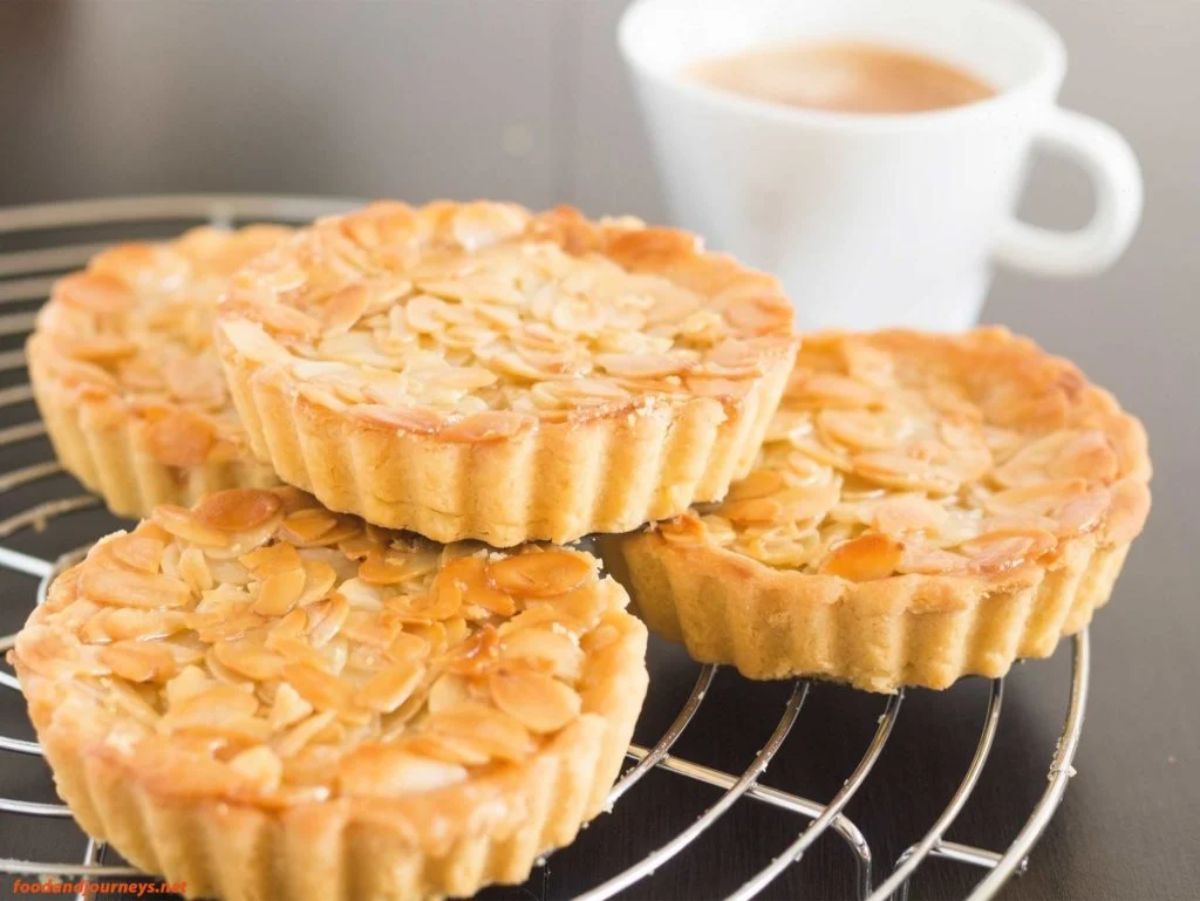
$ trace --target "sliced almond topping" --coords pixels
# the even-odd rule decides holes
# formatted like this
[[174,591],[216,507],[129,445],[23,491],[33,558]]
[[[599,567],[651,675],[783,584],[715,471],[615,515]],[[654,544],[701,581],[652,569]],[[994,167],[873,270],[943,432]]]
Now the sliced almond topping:
[[308,701],[304,700],[290,684],[283,682],[278,686],[268,717],[269,724],[273,730],[279,731],[301,721],[312,713],[313,707]]
[[221,664],[239,674],[256,681],[266,681],[276,678],[283,668],[285,660],[282,656],[267,649],[257,642],[244,639],[219,641],[212,646],[214,654]]
[[163,541],[137,534],[125,534],[116,536],[105,543],[105,547],[115,559],[132,569],[147,573],[158,573],[165,545]]
[[92,567],[85,568],[79,579],[79,588],[83,595],[95,603],[151,609],[163,607],[184,607],[192,601],[191,591],[185,583],[164,575],[153,575]]
[[468,772],[461,766],[412,754],[398,748],[385,745],[374,744],[361,747],[342,759],[338,772],[338,785],[341,793],[348,796],[383,797],[405,795],[436,790],[464,781]]
[[412,577],[413,571],[408,563],[408,558],[399,557],[391,559],[387,558],[382,552],[375,550],[368,554],[359,566],[358,575],[365,583],[376,585],[392,585],[401,583]]
[[286,517],[282,526],[282,532],[286,541],[302,546],[320,542],[322,537],[332,532],[338,524],[337,515],[320,508],[310,507],[293,512]]
[[134,641],[118,641],[100,648],[98,655],[101,662],[112,669],[114,674],[134,682],[162,682],[172,677],[176,668],[175,659],[164,646],[152,642]]
[[198,413],[181,408],[164,411],[145,424],[143,436],[148,453],[157,460],[167,465],[187,468],[197,466],[206,461],[217,442],[217,434],[214,424],[206,417]]
[[970,567],[976,571],[992,574],[1003,572],[1035,560],[1055,547],[1058,541],[1052,533],[1030,528],[1030,530],[1000,530],[983,534],[959,546],[958,550],[970,557]]
[[771,497],[761,497],[729,502],[721,506],[719,512],[732,522],[743,525],[776,522],[781,518],[783,507],[779,501]]
[[345,596],[341,594],[333,594],[327,600],[308,606],[308,639],[314,647],[322,647],[336,635],[346,621],[350,611],[350,606]]
[[377,673],[357,692],[356,699],[358,704],[383,713],[390,713],[397,709],[413,692],[421,683],[425,673],[425,666],[412,661],[402,661]]
[[341,334],[347,332],[364,315],[369,302],[370,296],[367,286],[361,282],[342,287],[320,303],[319,313],[325,334]]
[[749,473],[745,478],[732,484],[725,502],[762,498],[783,488],[785,484],[783,477],[778,471],[771,469],[757,469]]
[[516,718],[504,712],[478,702],[467,701],[427,717],[423,725],[424,731],[435,736],[453,738],[474,748],[476,752],[488,758],[516,762],[528,759],[535,746],[527,728]]
[[178,565],[178,574],[189,586],[193,592],[199,593],[213,588],[215,583],[206,558],[204,554],[199,548],[191,547],[186,549],[181,553]]
[[578,679],[582,671],[584,652],[569,633],[548,628],[528,628],[511,633],[504,640],[501,652],[502,659],[522,661],[559,679],[574,681]]
[[229,545],[231,540],[228,533],[200,521],[186,508],[170,505],[160,505],[152,512],[152,521],[176,537],[204,547],[219,548]]
[[305,588],[306,574],[303,568],[278,572],[263,579],[256,599],[250,608],[253,612],[266,616],[283,616],[295,606]]
[[147,641],[168,637],[186,628],[186,617],[182,612],[173,610],[142,609],[132,607],[108,607],[98,612],[89,623],[94,622],[101,632],[104,639],[116,641],[131,639],[142,639]]
[[163,725],[168,730],[209,726],[219,727],[240,721],[255,714],[259,704],[252,694],[235,685],[213,684],[196,693],[184,697],[170,707],[162,719]]
[[277,542],[260,546],[238,558],[238,562],[256,573],[261,579],[283,572],[294,571],[302,566],[300,555],[294,546],[285,542]]
[[872,520],[873,524],[880,532],[892,536],[904,535],[912,532],[935,531],[945,523],[947,517],[946,508],[920,495],[904,494],[888,498],[875,506]]
[[496,706],[532,731],[538,733],[548,733],[562,728],[580,715],[581,703],[579,695],[568,686],[552,677],[541,673],[516,670],[511,671],[500,669],[489,675],[488,684],[491,697]]
[[130,287],[122,280],[112,275],[93,272],[84,272],[66,276],[57,282],[54,289],[54,297],[67,305],[89,313],[101,315],[113,315],[122,313],[131,308],[134,300]]
[[280,757],[285,758],[292,756],[298,753],[323,730],[333,722],[336,714],[333,710],[326,710],[314,714],[305,719],[300,721],[283,733],[272,739],[271,746]]
[[512,555],[489,565],[490,582],[495,588],[514,596],[539,598],[563,594],[576,588],[594,574],[593,566],[585,556],[564,551],[547,551]]
[[821,563],[820,572],[856,581],[867,581],[885,578],[895,573],[903,552],[903,545],[887,536],[875,533],[868,533],[856,538],[843,542],[833,547]]
[[731,305],[726,309],[725,314],[730,323],[744,334],[753,335],[777,334],[791,327],[794,313],[790,306],[778,296],[759,298],[745,298]]
[[827,440],[855,450],[877,450],[895,447],[901,443],[911,431],[912,423],[902,414],[890,411],[877,411],[834,409],[820,411],[815,418],[818,428]]
[[319,710],[342,711],[349,708],[352,702],[352,690],[349,685],[331,674],[311,665],[299,663],[286,665],[282,671],[282,676],[297,692],[303,698]]
[[280,511],[282,504],[278,496],[269,491],[256,489],[231,489],[207,495],[195,508],[194,515],[202,524],[227,532],[244,532],[261,525],[269,520]]
[[260,791],[265,793],[274,791],[279,787],[283,772],[282,761],[272,750],[264,746],[258,746],[244,751],[232,758],[229,763],[230,767],[250,781]]
[[611,375],[624,378],[656,378],[680,373],[689,366],[691,361],[679,355],[663,354],[598,354],[596,358],[596,364]]
[[469,443],[495,441],[513,437],[532,423],[525,415],[503,409],[476,413],[444,427],[439,434],[443,440]]

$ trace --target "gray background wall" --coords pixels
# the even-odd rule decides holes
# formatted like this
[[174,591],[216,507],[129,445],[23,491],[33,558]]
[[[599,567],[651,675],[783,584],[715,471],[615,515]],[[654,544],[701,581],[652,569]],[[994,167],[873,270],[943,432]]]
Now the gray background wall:
[[[665,216],[644,137],[612,38],[622,0],[404,0],[400,2],[74,2],[7,0],[0,4],[0,205],[103,195],[203,190],[314,193],[407,198],[499,196],[538,206],[569,201],[592,213],[632,212],[654,220]],[[1196,596],[1197,420],[1200,257],[1200,1],[1042,0],[1034,4],[1064,35],[1072,57],[1063,102],[1107,119],[1129,137],[1144,164],[1147,192],[1145,223],[1126,257],[1103,277],[1052,283],[1001,273],[986,311],[986,320],[1005,323],[1074,358],[1146,420],[1156,463],[1156,505],[1146,534],[1132,555],[1117,598],[1094,628],[1096,667],[1091,718],[1079,764],[1092,778],[1072,787],[1056,841],[1096,837],[1087,854],[1073,853],[1061,880],[1031,884],[1071,895],[1195,894],[1195,815],[1200,806],[1200,740],[1195,697],[1200,604]],[[1057,226],[1083,221],[1091,198],[1080,174],[1048,163],[1036,168],[1025,207],[1032,219]]]

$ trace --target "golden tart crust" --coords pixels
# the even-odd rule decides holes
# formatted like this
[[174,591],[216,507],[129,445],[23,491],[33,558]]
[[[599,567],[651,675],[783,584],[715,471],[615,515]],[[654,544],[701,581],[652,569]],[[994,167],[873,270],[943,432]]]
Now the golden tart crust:
[[477,538],[499,547],[539,538],[563,543],[594,531],[625,531],[653,519],[681,514],[692,502],[718,499],[751,464],[783,388],[796,347],[790,308],[775,279],[699,249],[695,236],[626,219],[591,222],[565,207],[538,215],[512,204],[439,202],[418,208],[383,201],[351,215],[323,220],[238,273],[221,308],[216,337],[234,397],[259,458],[270,461],[282,479],[314,493],[326,506],[442,541]]
[[883,693],[907,684],[944,688],[963,675],[1002,676],[1016,658],[1049,656],[1062,636],[1081,630],[1108,597],[1132,539],[1140,532],[1149,508],[1149,466],[1144,429],[1106,392],[1089,384],[1074,365],[994,327],[953,337],[904,332],[808,335],[755,469],[720,504],[630,536],[604,538],[601,550],[614,573],[623,577],[650,629],[683,642],[700,661],[734,664],[749,677],[821,676]]
[[198,227],[172,242],[120,244],[95,256],[86,269],[58,280],[26,346],[35,397],[62,466],[103,497],[112,511],[126,516],[144,516],[158,503],[190,504],[206,492],[229,487],[267,486],[278,482],[272,471],[253,457],[231,401],[210,338],[216,302],[230,274],[257,254],[280,242],[291,230],[274,226],[254,226],[230,232]]
[[377,529],[352,516],[331,513],[294,488],[216,492],[191,509],[164,505],[132,531],[104,538],[80,564],[60,575],[17,639],[11,656],[61,796],[90,835],[109,841],[138,867],[187,884],[189,894],[237,899],[409,898],[469,894],[488,882],[522,882],[539,854],[569,842],[583,823],[599,812],[623,759],[646,689],[645,627],[624,610],[628,598],[617,583],[598,575],[598,561],[583,552],[534,545],[499,553],[477,545],[437,546],[419,537]]

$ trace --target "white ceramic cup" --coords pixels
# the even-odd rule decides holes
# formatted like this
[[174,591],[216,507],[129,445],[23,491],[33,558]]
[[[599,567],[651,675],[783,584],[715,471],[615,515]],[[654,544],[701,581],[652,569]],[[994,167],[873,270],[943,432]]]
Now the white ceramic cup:
[[[905,326],[956,331],[977,322],[995,262],[1045,276],[1082,276],[1103,270],[1125,250],[1140,217],[1143,190],[1137,161],[1127,143],[1108,125],[1055,105],[1067,61],[1062,41],[1050,26],[1027,9],[1006,0],[635,0],[620,22],[619,43],[635,78],[672,211],[678,223],[705,236],[709,243],[782,278],[804,328]],[[852,39],[912,49],[963,67],[990,82],[997,95],[969,105],[929,112],[882,115],[809,110],[763,102],[705,86],[683,75],[685,67],[704,59],[800,39]],[[1047,230],[1021,222],[1013,215],[1031,150],[1035,148],[1073,160],[1088,173],[1095,187],[1095,209],[1089,224],[1076,231]]]

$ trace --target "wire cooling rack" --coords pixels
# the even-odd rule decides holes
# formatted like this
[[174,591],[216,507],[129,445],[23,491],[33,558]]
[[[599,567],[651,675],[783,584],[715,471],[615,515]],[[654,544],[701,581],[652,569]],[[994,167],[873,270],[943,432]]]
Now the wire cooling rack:
[[[741,900],[759,895],[827,832],[841,840],[854,856],[858,899],[907,899],[910,878],[924,862],[938,857],[983,871],[968,898],[990,898],[1011,875],[1024,871],[1028,854],[1060,803],[1071,775],[1086,706],[1089,660],[1087,632],[1075,636],[1067,710],[1042,793],[1006,849],[997,851],[949,840],[946,835],[974,791],[993,745],[1004,701],[1004,680],[991,681],[974,754],[954,793],[927,831],[886,869],[873,859],[869,840],[844,811],[866,781],[889,740],[903,703],[903,693],[883,699],[876,729],[838,791],[823,802],[766,785],[760,778],[799,718],[810,692],[809,682],[795,682],[768,740],[739,773],[716,769],[670,753],[701,708],[717,668],[702,666],[684,704],[652,746],[632,745],[627,752],[632,764],[612,789],[609,802],[616,803],[654,769],[724,791],[692,823],[624,869],[576,897],[599,901],[628,889],[635,896],[637,883],[680,854],[740,801],[773,806],[797,818],[795,839],[773,858],[766,853],[760,869],[728,898]],[[258,220],[300,222],[353,206],[354,201],[280,196],[175,195],[73,202],[0,209],[0,405],[0,415],[33,407],[20,340],[32,328],[36,305],[45,298],[56,275],[79,266],[103,246],[132,237],[162,236],[201,222],[226,225]],[[61,556],[29,554],[6,544],[33,530],[46,529],[53,538],[59,518],[100,506],[95,495],[54,492],[62,470],[49,451],[43,425],[31,411],[26,417],[1,416],[0,439],[0,492],[5,498],[0,519],[0,568],[39,580],[31,603],[40,603],[54,574],[81,557],[86,548],[56,550]],[[88,839],[81,859],[75,862],[10,858],[0,843],[0,874],[74,881],[137,877],[138,870],[105,864],[105,845]],[[2,825],[13,818],[71,818],[65,805],[0,797],[0,835],[13,834]],[[41,756],[37,742],[0,734],[0,768],[7,755]],[[0,690],[21,691],[12,674],[0,669]],[[0,638],[0,651],[12,646],[13,635]]]

